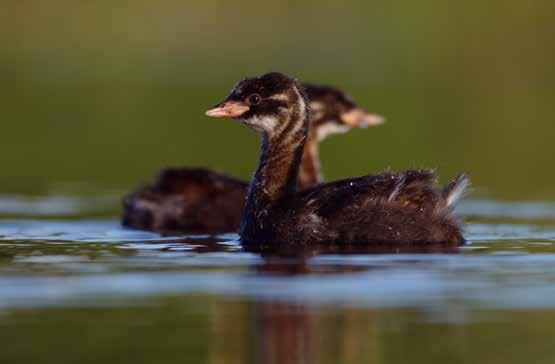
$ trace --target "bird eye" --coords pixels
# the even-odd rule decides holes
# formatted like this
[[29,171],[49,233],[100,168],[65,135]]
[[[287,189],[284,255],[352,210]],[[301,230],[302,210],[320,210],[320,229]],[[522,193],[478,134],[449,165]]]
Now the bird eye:
[[250,105],[255,105],[259,104],[262,100],[261,96],[257,94],[253,94],[248,97],[247,102]]

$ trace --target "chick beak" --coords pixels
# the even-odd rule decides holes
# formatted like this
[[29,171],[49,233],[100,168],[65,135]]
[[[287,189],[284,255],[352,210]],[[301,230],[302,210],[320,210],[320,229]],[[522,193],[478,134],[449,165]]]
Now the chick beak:
[[213,108],[205,112],[207,116],[220,118],[222,117],[235,118],[239,117],[245,113],[249,110],[249,106],[243,102],[237,101],[224,101]]
[[340,115],[341,120],[346,124],[353,127],[357,126],[363,128],[370,126],[374,126],[383,124],[386,120],[382,116],[374,113],[370,113],[360,108],[355,108]]

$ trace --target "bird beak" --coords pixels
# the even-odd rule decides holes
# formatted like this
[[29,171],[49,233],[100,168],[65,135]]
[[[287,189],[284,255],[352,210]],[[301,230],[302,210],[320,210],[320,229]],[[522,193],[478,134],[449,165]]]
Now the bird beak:
[[360,108],[355,108],[342,114],[341,113],[340,117],[343,122],[348,125],[353,127],[357,126],[363,128],[370,126],[374,126],[383,124],[386,120],[381,115],[370,113]]
[[241,116],[249,110],[249,106],[243,102],[237,101],[224,101],[213,108],[205,112],[205,114],[210,117],[214,117],[221,118],[221,117],[236,118]]

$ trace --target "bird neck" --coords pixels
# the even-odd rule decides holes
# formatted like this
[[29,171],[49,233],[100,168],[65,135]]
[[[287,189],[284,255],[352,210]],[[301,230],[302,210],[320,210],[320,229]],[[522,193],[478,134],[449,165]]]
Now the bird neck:
[[254,237],[260,236],[260,232],[269,226],[264,219],[272,214],[272,206],[297,191],[299,168],[308,132],[309,122],[308,109],[303,97],[299,94],[299,101],[287,116],[282,116],[282,120],[280,120],[281,130],[273,135],[263,134],[259,164],[250,184],[241,225],[241,237],[248,240]]

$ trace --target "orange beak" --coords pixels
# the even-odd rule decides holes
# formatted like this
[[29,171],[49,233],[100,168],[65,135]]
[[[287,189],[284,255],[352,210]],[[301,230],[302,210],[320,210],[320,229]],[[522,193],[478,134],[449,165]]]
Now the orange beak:
[[360,108],[355,108],[351,110],[340,115],[341,120],[346,124],[353,127],[357,126],[363,128],[370,126],[374,126],[384,124],[385,120],[381,115],[370,113]]
[[221,117],[235,118],[239,117],[245,113],[250,109],[249,106],[242,102],[236,101],[224,101],[215,107],[205,112],[207,116],[212,117],[223,118]]

